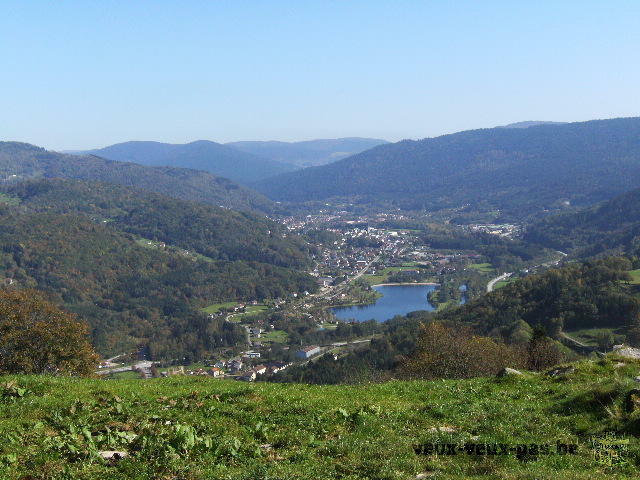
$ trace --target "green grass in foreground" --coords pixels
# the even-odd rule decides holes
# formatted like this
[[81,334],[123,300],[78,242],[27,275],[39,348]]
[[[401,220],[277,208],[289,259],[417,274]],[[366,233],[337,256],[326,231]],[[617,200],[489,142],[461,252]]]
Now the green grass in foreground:
[[125,380],[140,379],[140,373],[132,370],[131,371],[127,371],[114,373],[108,375],[107,377],[108,379],[119,380]]
[[[452,479],[482,478],[535,479],[638,478],[640,413],[625,413],[623,406],[626,393],[637,387],[632,378],[640,373],[640,366],[634,362],[615,369],[613,361],[585,361],[577,364],[577,372],[556,379],[543,374],[528,374],[516,377],[437,381],[395,381],[357,386],[313,386],[294,384],[246,383],[198,377],[177,377],[149,380],[104,380],[28,376],[0,377],[0,479],[185,479],[412,479],[423,472],[431,478]],[[425,443],[550,444],[555,448],[556,442],[578,443],[577,455],[548,455],[519,459],[512,455],[416,455],[412,445]],[[608,431],[629,435],[628,465],[608,468],[595,461],[588,438]],[[123,450],[130,456],[111,465],[97,457],[98,450]]]

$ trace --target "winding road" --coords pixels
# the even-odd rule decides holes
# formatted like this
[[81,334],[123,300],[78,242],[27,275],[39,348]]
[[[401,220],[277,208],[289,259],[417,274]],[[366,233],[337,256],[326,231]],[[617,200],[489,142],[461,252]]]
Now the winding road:
[[487,293],[492,292],[496,283],[509,277],[512,275],[512,272],[508,272],[510,273],[505,273],[489,281],[487,285]]

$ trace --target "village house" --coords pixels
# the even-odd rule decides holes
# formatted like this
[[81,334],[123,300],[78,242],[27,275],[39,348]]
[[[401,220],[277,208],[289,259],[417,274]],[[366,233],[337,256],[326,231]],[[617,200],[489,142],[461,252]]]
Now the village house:
[[308,346],[296,352],[296,358],[303,359],[307,359],[316,354],[320,353],[320,347],[318,346]]
[[260,336],[263,331],[263,329],[258,327],[250,327],[249,330],[250,334],[255,336],[260,337]]
[[290,367],[290,363],[282,362],[273,362],[268,365],[268,369],[269,373],[276,373],[280,371],[285,370],[289,365]]
[[252,370],[249,370],[242,375],[238,377],[237,376],[238,380],[251,382],[255,380],[256,378],[256,372]]
[[219,377],[224,376],[224,372],[222,369],[214,367],[209,370],[209,374],[214,377]]
[[241,370],[243,365],[242,361],[238,359],[234,359],[230,361],[228,365],[230,370],[233,372],[237,372]]

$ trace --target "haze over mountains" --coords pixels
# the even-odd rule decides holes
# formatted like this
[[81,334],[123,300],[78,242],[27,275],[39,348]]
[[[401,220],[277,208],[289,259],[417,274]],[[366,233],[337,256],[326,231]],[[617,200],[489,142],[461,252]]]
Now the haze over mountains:
[[521,219],[571,205],[590,205],[632,189],[640,183],[640,118],[622,118],[565,124],[545,124],[523,128],[500,128],[473,130],[416,141],[409,140],[379,146],[331,164],[283,174],[256,184],[257,188],[272,199],[293,202],[338,199],[370,204],[385,203],[407,209],[435,210],[448,208],[499,211],[503,217]]
[[323,139],[294,142],[266,141],[244,141],[227,143],[227,145],[245,152],[301,167],[315,166],[327,164],[361,152],[382,144],[389,143],[385,140],[368,138],[349,137],[351,138]]
[[147,141],[130,141],[88,151],[70,152],[76,154],[90,154],[111,160],[136,163],[147,166],[167,166],[202,170],[246,185],[272,176],[291,171],[307,166],[327,164],[387,142],[383,140],[362,138],[340,138],[296,142],[258,141],[234,142],[223,144],[205,140],[201,140],[185,144],[175,144]]
[[275,204],[262,195],[230,180],[206,172],[174,167],[151,167],[138,164],[108,160],[92,155],[74,155],[52,152],[33,145],[16,142],[0,142],[0,179],[15,181],[34,178],[64,178],[101,181],[147,190],[184,200],[190,200],[240,210],[249,210],[263,212],[270,212],[274,210]]
[[174,144],[146,141],[133,141],[121,143],[82,153],[93,154],[111,160],[135,163],[148,166],[165,166],[187,168],[204,171],[239,182],[248,183],[281,173],[294,170],[293,166],[266,158],[260,158],[254,155],[214,142],[202,140],[184,144]]
[[522,122],[517,122],[509,124],[499,127],[500,128],[528,128],[533,126],[546,125],[561,125],[567,123],[565,122],[541,121],[520,121]]

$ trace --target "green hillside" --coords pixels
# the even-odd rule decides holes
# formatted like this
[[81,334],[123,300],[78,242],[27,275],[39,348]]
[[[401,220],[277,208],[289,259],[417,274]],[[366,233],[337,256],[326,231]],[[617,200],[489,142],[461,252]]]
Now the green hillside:
[[468,131],[415,141],[409,140],[379,146],[331,164],[283,174],[259,183],[259,190],[276,200],[299,201],[340,199],[365,203],[379,203],[395,205],[408,209],[436,210],[450,208],[483,212],[500,211],[504,217],[520,219],[549,210],[562,210],[569,203],[573,205],[591,205],[637,187],[640,177],[640,117],[554,125],[540,125],[527,128],[499,128]]
[[289,236],[281,225],[255,214],[240,212],[204,204],[178,200],[161,195],[112,184],[60,179],[38,179],[5,186],[4,191],[9,197],[20,202],[21,208],[34,212],[83,215],[116,229],[142,237],[180,247],[216,260],[240,260],[255,261],[288,267],[302,267],[308,264],[307,248],[298,236]]
[[13,181],[34,178],[67,178],[107,182],[151,191],[180,199],[194,201],[241,210],[251,210],[263,212],[274,211],[275,204],[260,194],[225,178],[216,176],[206,172],[174,167],[152,167],[131,163],[113,161],[90,155],[79,156],[63,154],[42,149],[33,145],[16,142],[0,142],[0,181]]
[[[353,386],[321,386],[245,383],[198,377],[178,377],[149,380],[97,380],[26,376],[0,378],[0,476],[7,479],[190,479],[391,479],[446,478],[557,479],[636,478],[640,473],[639,413],[637,403],[627,401],[638,386],[633,378],[640,374],[640,364],[625,359],[623,367],[608,359],[575,363],[576,371],[555,377],[542,373],[496,378],[436,381],[401,381]],[[606,431],[628,441],[624,465],[608,467],[596,458],[591,440],[605,438]],[[455,455],[416,454],[415,445],[458,445]],[[99,458],[99,451],[122,451],[127,457],[109,462]],[[577,445],[572,453],[558,454],[558,444]],[[492,447],[501,452],[513,448],[509,454],[492,455]]]
[[591,256],[606,253],[616,253],[621,252],[632,253],[636,252],[640,243],[640,189],[635,189],[590,208],[584,209],[577,212],[547,217],[529,226],[525,233],[525,240],[531,243],[536,243],[570,252],[575,256]]
[[478,331],[486,334],[499,335],[511,341],[523,335],[522,320],[532,327],[540,324],[555,338],[564,329],[607,328],[620,328],[627,332],[638,328],[640,321],[640,300],[637,296],[637,290],[626,283],[630,278],[627,273],[634,263],[623,257],[612,257],[603,260],[581,263],[573,263],[557,269],[552,269],[539,275],[533,275],[511,282],[499,289],[475,299],[462,306],[439,313],[438,318],[442,320],[467,323],[475,326]]
[[178,249],[160,249],[140,246],[132,235],[80,217],[47,213],[19,213],[5,207],[8,211],[0,212],[0,277],[12,279],[16,288],[36,288],[48,293],[54,301],[77,313],[91,324],[94,345],[103,354],[130,351],[141,345],[147,346],[153,358],[174,358],[188,352],[196,357],[218,346],[231,345],[244,338],[220,319],[210,320],[197,311],[201,307],[221,301],[272,298],[284,296],[291,292],[314,289],[316,283],[308,275],[289,269],[257,262],[202,259]]

